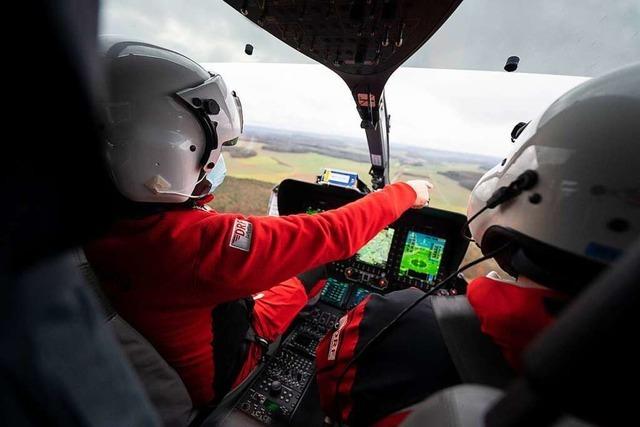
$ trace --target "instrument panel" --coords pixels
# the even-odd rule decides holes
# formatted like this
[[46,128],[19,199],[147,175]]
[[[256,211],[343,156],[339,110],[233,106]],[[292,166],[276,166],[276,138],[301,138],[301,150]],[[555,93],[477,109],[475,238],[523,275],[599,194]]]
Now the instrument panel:
[[447,239],[422,230],[413,229],[400,226],[387,228],[379,233],[350,259],[336,262],[331,265],[331,272],[334,276],[343,277],[345,281],[360,283],[376,290],[384,292],[405,288],[411,286],[426,290],[438,283],[444,276],[446,269],[442,266],[445,250],[447,246]]
[[[332,263],[328,266],[330,278],[323,300],[336,307],[349,309],[367,293],[385,293],[409,287],[416,287],[427,291],[458,268],[468,247],[468,241],[461,236],[466,223],[466,217],[460,214],[431,208],[406,211],[396,222],[380,232],[351,258]],[[318,185],[294,180],[284,180],[277,193],[280,214],[306,213],[311,215],[342,206],[363,196],[360,192],[344,188]]]

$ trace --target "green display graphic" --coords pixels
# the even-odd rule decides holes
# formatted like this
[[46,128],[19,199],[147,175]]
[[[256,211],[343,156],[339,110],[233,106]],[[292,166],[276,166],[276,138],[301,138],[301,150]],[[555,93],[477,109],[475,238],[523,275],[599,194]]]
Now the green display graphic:
[[306,213],[310,215],[313,215],[319,213],[324,212],[324,210],[319,208],[309,207],[308,207],[305,212]]
[[399,276],[426,280],[433,283],[438,273],[446,241],[445,239],[440,238],[417,232],[409,231],[407,236],[399,270]]
[[385,269],[395,230],[388,228],[379,233],[370,241],[356,253],[356,260],[369,265]]

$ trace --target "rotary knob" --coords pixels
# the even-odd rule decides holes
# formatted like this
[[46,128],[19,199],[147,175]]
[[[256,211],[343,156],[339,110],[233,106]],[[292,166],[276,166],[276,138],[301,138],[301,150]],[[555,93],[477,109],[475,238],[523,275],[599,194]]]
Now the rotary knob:
[[280,381],[274,380],[276,381],[271,382],[269,386],[269,395],[273,396],[274,397],[279,396],[282,391],[282,385]]

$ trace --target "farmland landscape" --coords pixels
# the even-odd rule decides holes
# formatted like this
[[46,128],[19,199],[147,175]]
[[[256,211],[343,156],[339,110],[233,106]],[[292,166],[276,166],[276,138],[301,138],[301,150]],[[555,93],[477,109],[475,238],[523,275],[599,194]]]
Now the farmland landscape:
[[[223,151],[228,171],[226,180],[216,192],[211,207],[222,212],[238,212],[248,215],[266,215],[271,188],[286,178],[293,178],[313,182],[324,167],[328,167],[356,172],[365,182],[369,181],[368,173],[370,166],[366,141],[353,138],[343,138],[259,127],[251,127],[246,129],[242,138],[235,147],[226,147]],[[420,148],[392,143],[390,173],[392,181],[415,179],[427,179],[434,184],[431,199],[431,207],[465,213],[469,193],[475,183],[487,170],[498,162],[497,158],[477,155]],[[482,263],[466,275],[472,277],[498,267],[493,262]],[[481,254],[472,243],[466,259],[474,259]]]

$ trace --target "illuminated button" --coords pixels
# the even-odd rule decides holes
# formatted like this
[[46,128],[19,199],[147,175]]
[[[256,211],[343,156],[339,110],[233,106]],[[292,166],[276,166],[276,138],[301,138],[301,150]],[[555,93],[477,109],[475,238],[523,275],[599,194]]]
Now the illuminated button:
[[388,286],[388,282],[386,278],[381,278],[377,280],[377,286],[382,289],[384,289]]
[[282,414],[282,409],[278,403],[269,400],[265,400],[264,407],[269,414],[273,416],[277,416]]

